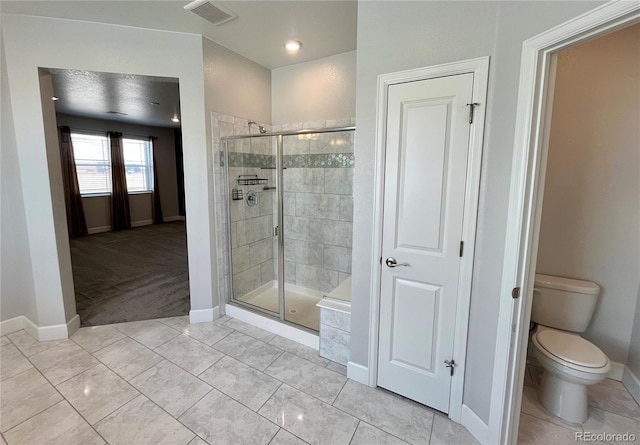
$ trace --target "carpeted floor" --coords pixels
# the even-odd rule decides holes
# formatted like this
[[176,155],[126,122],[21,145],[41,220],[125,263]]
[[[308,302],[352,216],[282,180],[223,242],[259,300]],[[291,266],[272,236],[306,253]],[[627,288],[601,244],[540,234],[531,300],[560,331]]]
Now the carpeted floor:
[[146,226],[123,231],[102,233],[71,240],[71,251],[77,310],[83,327],[149,319],[187,315],[190,307],[185,223],[180,221],[156,225]]

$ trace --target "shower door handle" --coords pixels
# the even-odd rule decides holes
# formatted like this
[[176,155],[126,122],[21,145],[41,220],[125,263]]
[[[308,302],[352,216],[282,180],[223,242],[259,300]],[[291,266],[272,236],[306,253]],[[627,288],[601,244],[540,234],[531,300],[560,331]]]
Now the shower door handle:
[[391,257],[390,257],[385,260],[386,265],[390,268],[401,267],[410,267],[410,264],[406,263],[397,263],[397,261],[395,258]]

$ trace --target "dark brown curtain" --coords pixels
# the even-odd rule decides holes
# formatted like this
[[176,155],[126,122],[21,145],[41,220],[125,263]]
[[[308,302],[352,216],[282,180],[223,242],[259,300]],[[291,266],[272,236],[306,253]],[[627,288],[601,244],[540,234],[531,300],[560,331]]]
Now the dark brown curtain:
[[152,136],[149,137],[149,142],[152,154],[153,172],[153,224],[160,224],[164,222],[163,219],[160,196],[158,177],[157,171],[156,154],[155,147],[154,143],[157,138]]
[[112,191],[111,199],[112,205],[112,230],[118,230],[129,229],[131,226],[129,200],[127,189],[125,164],[122,143],[122,133],[114,132],[108,132],[108,136],[110,141],[111,155]]
[[76,237],[83,236],[88,234],[86,221],[79,186],[71,136],[71,132],[68,126],[59,127],[59,133],[60,149],[66,208],[68,231],[70,237]]

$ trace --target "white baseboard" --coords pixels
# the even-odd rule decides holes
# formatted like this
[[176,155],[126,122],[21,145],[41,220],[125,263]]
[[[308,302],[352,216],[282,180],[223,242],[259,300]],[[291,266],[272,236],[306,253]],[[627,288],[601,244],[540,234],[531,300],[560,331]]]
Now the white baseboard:
[[233,305],[227,304],[225,308],[226,315],[248,323],[265,330],[286,338],[317,350],[319,349],[319,336],[309,332],[301,330],[287,324],[282,323],[277,320],[263,316],[259,314],[249,311]]
[[80,326],[80,319],[78,313],[70,320],[64,324],[45,326],[41,327],[32,322],[30,319],[24,316],[20,316],[4,321],[0,322],[0,335],[6,335],[20,330],[24,330],[39,341],[48,341],[69,338]]
[[463,404],[461,412],[461,423],[482,445],[487,445],[496,443],[495,438],[492,438],[490,433],[489,426],[482,421],[479,416],[466,405]]
[[625,365],[621,363],[611,361],[611,369],[607,375],[607,379],[608,378],[613,380],[622,381],[626,365]]
[[[88,235],[94,234],[108,232],[112,230],[111,224],[106,226],[100,226],[96,227],[88,228]],[[144,226],[151,225],[153,224],[153,220],[149,219],[147,220],[143,220],[139,221],[131,222],[131,226],[132,228]],[[185,221],[185,217],[180,215],[176,216],[163,217],[163,221],[166,222],[181,221]]]
[[139,221],[131,222],[131,226],[132,228],[150,225],[154,224],[152,219],[147,219],[149,220],[143,220]]
[[25,323],[25,318],[27,317],[22,316],[19,316],[6,320],[0,322],[0,335],[3,336],[24,329]]
[[71,337],[80,327],[80,319],[79,314],[76,314],[73,318],[66,323],[67,327],[68,336]]
[[349,361],[347,364],[347,374],[348,378],[358,382],[365,385],[369,385],[369,368],[359,364]]
[[107,232],[112,230],[112,228],[109,224],[109,226],[97,226],[99,227],[88,228],[88,235],[100,233]]
[[190,310],[189,315],[190,319],[190,323],[194,323],[211,322],[219,317],[219,306],[215,306],[217,307],[205,309]]
[[185,221],[185,216],[179,215],[175,216],[163,217],[163,221],[165,222],[184,221]]
[[633,373],[629,368],[625,366],[622,382],[632,396],[639,405],[640,403],[640,378]]

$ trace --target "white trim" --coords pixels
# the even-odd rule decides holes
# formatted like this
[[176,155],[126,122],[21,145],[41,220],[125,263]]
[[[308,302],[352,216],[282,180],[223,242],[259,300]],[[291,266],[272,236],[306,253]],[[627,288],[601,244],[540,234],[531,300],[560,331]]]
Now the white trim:
[[466,405],[463,404],[461,412],[461,423],[481,444],[488,444],[492,443],[489,433],[489,426],[482,421],[479,416]]
[[190,323],[194,323],[211,322],[220,317],[219,305],[215,307],[206,309],[190,310],[189,315]]
[[286,338],[319,351],[319,336],[296,328],[287,324],[282,323],[278,320],[263,316],[251,311],[243,309],[234,305],[228,304],[225,306],[226,314],[230,317],[235,318],[275,334]]
[[6,320],[0,322],[0,335],[2,336],[10,334],[24,329],[25,323],[24,319],[27,317],[21,315],[20,316],[14,317],[10,319]]
[[629,368],[625,366],[622,381],[623,384],[638,404],[640,404],[640,380]]
[[[80,319],[78,313],[73,318],[64,324],[53,325],[49,326],[38,327],[34,324],[37,330],[37,339],[40,341],[48,341],[69,338],[80,326]],[[30,320],[26,319],[30,322]]]
[[101,226],[90,228],[88,228],[88,233],[89,235],[94,234],[106,232],[108,232],[112,230],[112,226],[108,225],[109,226]]
[[30,335],[34,338],[38,340],[40,340],[39,331],[39,327],[28,318],[24,316],[24,324],[23,329]]
[[45,341],[63,339],[68,338],[80,328],[80,319],[78,314],[77,314],[64,324],[54,325],[40,327],[31,321],[30,319],[23,315],[0,322],[0,335],[5,335],[22,330],[26,331],[33,337],[39,341]]
[[163,221],[165,222],[184,221],[185,221],[185,216],[180,215],[176,215],[176,216],[163,217]]
[[66,323],[67,327],[68,337],[70,337],[80,328],[81,324],[79,314],[76,314],[73,318]]
[[378,75],[377,118],[377,131],[375,145],[375,171],[372,262],[371,279],[371,304],[369,318],[369,352],[368,385],[374,387],[377,383],[377,370],[381,266],[378,260],[382,254],[382,234],[383,212],[387,98],[389,86],[396,84],[468,73],[473,73],[473,101],[481,104],[476,109],[475,122],[470,131],[468,162],[462,237],[465,242],[465,253],[460,263],[459,289],[454,340],[454,358],[460,365],[460,371],[452,378],[448,416],[454,421],[460,422],[464,387],[464,370],[466,355],[472,272],[474,255],[479,190],[488,82],[489,56],[474,59],[388,74]]
[[[523,43],[513,157],[505,250],[497,331],[489,426],[491,442],[504,444],[516,442],[517,438],[523,378],[528,336],[528,325],[531,309],[531,298],[537,248],[542,190],[540,181],[542,166],[546,160],[545,133],[547,91],[549,84],[549,70],[551,58],[554,52],[623,27],[640,19],[640,3],[619,1],[607,3],[528,40]],[[519,300],[512,300],[511,292],[514,287],[521,287]]]
[[148,220],[132,221],[131,224],[131,228],[139,227],[144,226],[151,225],[153,224],[153,220],[151,219],[146,219]]
[[370,372],[368,368],[356,363],[349,361],[347,364],[347,377],[350,379],[365,385],[368,385],[369,381],[369,374]]
[[611,369],[607,375],[607,378],[618,381],[622,381],[626,365],[618,362],[614,362],[612,361],[610,362],[611,366]]

